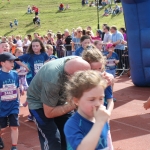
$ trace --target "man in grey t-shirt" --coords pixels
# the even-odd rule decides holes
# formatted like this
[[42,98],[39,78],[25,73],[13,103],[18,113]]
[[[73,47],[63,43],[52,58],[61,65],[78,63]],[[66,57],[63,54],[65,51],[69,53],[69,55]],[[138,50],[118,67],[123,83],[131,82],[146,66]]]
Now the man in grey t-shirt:
[[[103,43],[106,44],[111,42],[112,38],[112,34],[110,32],[110,27],[109,26],[105,26],[104,29],[105,34],[104,35]],[[104,48],[106,51],[106,46]]]
[[83,59],[76,56],[68,56],[70,57],[66,57],[59,59],[54,60],[47,63],[42,67],[33,79],[27,91],[27,99],[29,107],[30,113],[34,116],[35,120],[38,130],[39,138],[41,145],[41,149],[44,150],[66,150],[66,144],[65,137],[63,131],[64,125],[65,123],[71,115],[71,111],[75,109],[75,105],[71,102],[66,103],[66,99],[64,91],[64,85],[68,79],[70,75],[72,75],[76,72],[82,70],[87,70],[91,68],[89,63],[83,60]]

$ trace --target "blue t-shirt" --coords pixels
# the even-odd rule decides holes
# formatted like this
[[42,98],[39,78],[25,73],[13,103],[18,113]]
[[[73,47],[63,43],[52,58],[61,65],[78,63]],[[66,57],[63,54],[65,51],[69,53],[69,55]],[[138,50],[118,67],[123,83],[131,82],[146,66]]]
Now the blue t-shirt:
[[[64,132],[66,137],[67,145],[67,150],[76,150],[78,146],[91,129],[94,123],[88,120],[83,117],[77,112],[66,122],[64,129]],[[102,132],[100,136],[99,141],[95,150],[98,150],[103,149],[109,146],[107,144],[108,127],[108,123],[106,123],[103,128]]]
[[124,39],[123,34],[121,32],[117,31],[116,32],[112,34],[112,42],[120,41],[120,44],[118,44],[114,47],[116,48],[114,49],[125,50],[125,45],[121,44]]
[[[116,69],[116,65],[115,60],[119,60],[118,54],[114,52],[113,52],[111,57],[107,58],[106,66],[106,70],[111,70]],[[107,54],[108,54],[108,53],[107,52]]]
[[81,56],[82,53],[84,49],[83,47],[79,47],[75,52],[76,57],[77,56]]
[[51,61],[53,59],[57,59],[59,58],[54,55],[50,55],[49,57]]
[[110,86],[108,86],[105,90],[104,104],[105,105],[107,109],[107,104],[108,104],[107,100],[113,98],[113,96],[112,87]]
[[34,54],[25,54],[19,57],[20,60],[27,64],[27,65],[30,70],[27,75],[26,78],[27,76],[28,83],[30,83],[33,78],[44,64],[45,61],[49,60],[49,56],[44,52],[38,55]]
[[4,73],[1,69],[0,72],[0,117],[6,117],[10,115],[11,114],[19,114],[19,103],[17,90],[19,89],[17,89],[19,86],[19,79],[17,73],[14,71],[10,71],[9,73],[5,72]]
[[81,48],[80,38],[78,38],[74,37],[72,40],[72,41],[74,44],[75,50],[74,48],[75,52],[80,46]]

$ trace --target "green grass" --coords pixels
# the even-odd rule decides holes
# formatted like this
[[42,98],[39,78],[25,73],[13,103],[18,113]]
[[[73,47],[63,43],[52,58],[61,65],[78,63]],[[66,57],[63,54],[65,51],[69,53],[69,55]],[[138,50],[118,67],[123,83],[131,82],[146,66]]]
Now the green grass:
[[[0,35],[2,36],[15,35],[19,34],[23,36],[37,32],[41,34],[42,35],[46,34],[47,30],[51,29],[55,32],[60,31],[64,31],[67,27],[70,31],[72,28],[76,28],[79,26],[85,28],[90,25],[93,29],[93,32],[95,32],[97,28],[97,11],[96,7],[87,7],[89,6],[82,7],[81,4],[81,0],[62,0],[61,2],[65,4],[69,4],[71,9],[61,12],[58,11],[58,8],[60,1],[56,0],[39,0],[35,1],[27,0],[10,0],[9,4],[7,0],[3,0],[3,3],[1,0],[0,5]],[[118,27],[123,27],[124,25],[124,18],[122,13],[118,15],[114,16],[111,15],[107,17],[103,17],[102,15],[104,11],[104,9],[103,9],[99,11],[100,17],[100,25],[101,27],[103,23],[107,23],[110,25],[115,25]],[[26,14],[28,4],[29,5],[33,6],[33,4],[39,7],[40,12],[39,16],[41,21],[41,27],[36,27],[33,25],[32,20],[34,16],[34,14]],[[14,17],[15,19],[16,17],[19,22],[19,24],[18,29],[10,29],[9,25],[9,21],[14,21]]]

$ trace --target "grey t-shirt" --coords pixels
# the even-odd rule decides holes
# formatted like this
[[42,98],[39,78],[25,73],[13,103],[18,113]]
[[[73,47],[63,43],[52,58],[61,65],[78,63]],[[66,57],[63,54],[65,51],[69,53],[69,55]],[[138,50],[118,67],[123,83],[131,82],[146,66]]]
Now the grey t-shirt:
[[105,33],[104,37],[103,42],[106,43],[110,42],[112,39],[112,35],[109,31],[108,33]]
[[58,105],[62,105],[64,103],[62,102],[61,101],[62,91],[61,86],[64,80],[62,77],[64,73],[64,66],[67,59],[71,59],[77,57],[75,56],[69,56],[67,57],[62,57],[64,58],[54,60],[47,63],[42,67],[33,79],[27,91],[27,99],[29,107],[30,110],[36,109],[43,108],[43,103],[49,106],[54,107]]

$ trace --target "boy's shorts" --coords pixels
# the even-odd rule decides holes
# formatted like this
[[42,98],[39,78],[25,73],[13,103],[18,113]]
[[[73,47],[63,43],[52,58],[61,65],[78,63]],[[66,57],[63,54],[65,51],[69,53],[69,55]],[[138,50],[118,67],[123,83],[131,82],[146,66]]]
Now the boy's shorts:
[[18,127],[19,125],[19,121],[18,114],[10,114],[9,116],[5,117],[0,117],[0,124],[1,128],[6,128],[7,126],[12,127],[10,126],[14,127]]

